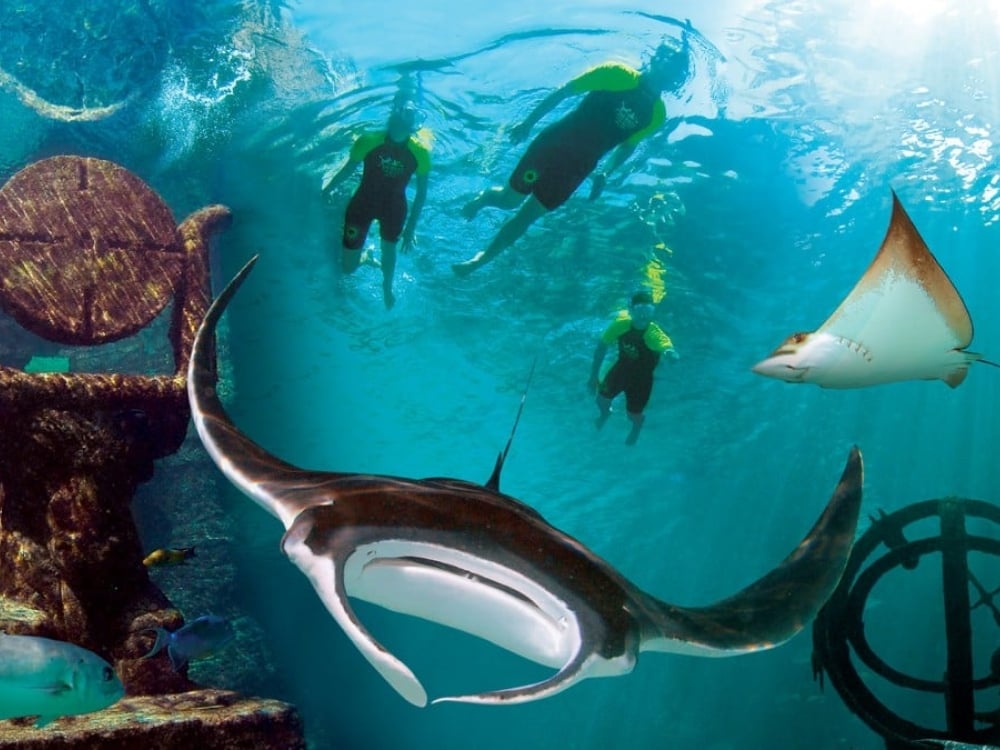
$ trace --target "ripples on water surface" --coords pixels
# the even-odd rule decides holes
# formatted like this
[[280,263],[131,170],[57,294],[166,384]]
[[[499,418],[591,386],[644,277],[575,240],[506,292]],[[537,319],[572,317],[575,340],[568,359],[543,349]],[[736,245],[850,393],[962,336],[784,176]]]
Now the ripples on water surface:
[[[830,392],[763,381],[747,370],[788,333],[821,323],[870,260],[886,227],[892,187],[965,297],[977,326],[973,348],[999,358],[996,238],[997,4],[948,2],[840,4],[816,2],[536,3],[371,3],[138,3],[2,3],[0,168],[6,176],[40,155],[73,152],[115,158],[163,193],[179,217],[211,201],[232,206],[236,220],[219,245],[216,269],[226,276],[255,251],[263,257],[230,315],[237,422],[269,448],[300,465],[485,480],[509,427],[531,360],[540,361],[503,485],[608,558],[643,587],[681,605],[706,603],[735,590],[783,558],[828,498],[849,445],[860,443],[867,459],[866,511],[954,493],[997,501],[995,373],[976,368],[956,392],[936,383],[909,383],[856,392]],[[216,519],[236,540],[242,634],[261,666],[235,686],[299,703],[315,747],[444,748],[841,748],[878,746],[832,692],[820,693],[810,680],[808,634],[773,652],[721,661],[646,654],[631,677],[586,682],[546,702],[504,709],[443,705],[420,711],[403,703],[348,644],[301,577],[276,551],[280,528],[235,495]],[[595,204],[578,194],[491,265],[460,281],[449,268],[485,245],[502,217],[487,210],[469,224],[457,212],[473,193],[507,176],[524,146],[511,147],[505,132],[551,89],[605,58],[640,64],[642,52],[688,17],[699,33],[695,79],[667,111],[688,121],[643,143],[632,166]],[[318,188],[339,165],[357,132],[381,124],[401,77],[418,80],[434,144],[430,197],[418,233],[419,250],[399,262],[396,309],[383,310],[378,273],[368,268],[345,280],[335,270],[340,221],[351,182],[327,205]],[[652,258],[665,266],[667,296],[657,315],[683,355],[677,366],[661,368],[640,444],[628,450],[621,413],[596,435],[585,386],[594,340]],[[433,694],[496,688],[541,677],[537,670],[434,627],[363,608],[372,629],[413,666]],[[910,651],[928,650],[917,624]],[[162,479],[143,492],[168,492]]]

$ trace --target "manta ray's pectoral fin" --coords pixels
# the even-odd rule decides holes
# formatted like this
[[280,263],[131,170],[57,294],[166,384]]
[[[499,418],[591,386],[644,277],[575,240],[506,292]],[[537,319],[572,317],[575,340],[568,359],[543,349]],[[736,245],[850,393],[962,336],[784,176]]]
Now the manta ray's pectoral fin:
[[961,361],[945,376],[941,378],[946,384],[953,388],[959,386],[966,378],[970,365],[974,362],[978,362],[996,368],[1000,368],[1000,364],[983,358],[982,354],[958,349],[953,352],[961,358]]
[[968,373],[968,363],[955,368],[943,378],[944,382],[951,388],[955,388],[962,384],[966,378]]
[[723,656],[769,648],[781,644],[806,627],[833,592],[841,578],[853,545],[862,497],[863,467],[860,451],[855,447],[851,451],[841,478],[825,509],[811,530],[784,561],[757,581],[735,595],[707,607],[683,608],[657,601],[647,603],[649,624],[644,628],[641,649],[694,654],[704,656]]
[[[543,699],[554,695],[567,689],[576,683],[593,675],[600,670],[593,668],[604,661],[582,648],[556,674],[539,682],[519,687],[459,696],[447,696],[434,699],[431,703],[454,702],[471,703],[487,705],[504,705],[522,703]],[[617,672],[630,671],[626,668]]]
[[427,706],[427,692],[412,671],[375,639],[359,620],[349,604],[343,575],[344,561],[333,556],[314,552],[305,541],[312,526],[307,523],[293,525],[286,534],[282,543],[283,550],[310,581],[322,602],[344,632],[365,658],[386,681],[408,702],[418,707]]

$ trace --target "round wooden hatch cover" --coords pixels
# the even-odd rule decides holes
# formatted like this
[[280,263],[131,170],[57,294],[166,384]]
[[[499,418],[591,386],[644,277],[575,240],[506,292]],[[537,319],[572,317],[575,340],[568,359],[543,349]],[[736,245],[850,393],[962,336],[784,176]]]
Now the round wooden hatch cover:
[[110,342],[135,333],[150,322],[173,299],[185,262],[171,210],[141,179],[115,163],[98,159],[69,156],[59,156],[35,162],[14,175],[0,190],[0,304],[22,327],[57,343],[83,345]]

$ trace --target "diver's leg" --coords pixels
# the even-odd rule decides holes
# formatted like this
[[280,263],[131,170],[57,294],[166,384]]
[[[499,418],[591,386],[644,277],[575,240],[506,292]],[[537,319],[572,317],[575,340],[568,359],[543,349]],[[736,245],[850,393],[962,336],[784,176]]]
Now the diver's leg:
[[624,369],[619,360],[614,363],[598,386],[595,402],[600,413],[595,421],[595,427],[601,430],[611,413],[612,399],[623,391],[625,385],[624,376]]
[[645,418],[641,412],[637,413],[627,412],[627,415],[632,424],[632,427],[625,441],[626,445],[634,445],[637,440]]
[[351,274],[358,268],[361,263],[363,252],[360,250],[356,250],[349,248],[343,248],[341,254],[341,265],[342,269],[345,274]]
[[352,274],[364,260],[364,245],[373,219],[368,210],[367,202],[361,194],[355,193],[348,204],[345,214],[342,236],[341,266],[344,274]]
[[596,429],[601,429],[605,424],[611,413],[612,400],[604,396],[599,393],[596,397],[596,403],[599,410],[599,414],[595,421],[595,425]]
[[463,207],[462,214],[468,221],[474,218],[483,207],[494,207],[509,210],[517,207],[525,198],[525,194],[515,191],[508,185],[491,187],[481,192]]
[[383,276],[383,292],[385,305],[387,309],[391,309],[394,305],[395,299],[392,288],[397,255],[397,241],[390,241],[383,239],[381,243],[381,265]]
[[517,213],[504,224],[487,248],[465,261],[453,264],[452,268],[456,274],[464,276],[491,260],[521,237],[531,224],[549,211],[532,194]]
[[632,374],[625,388],[626,400],[626,414],[633,425],[625,441],[628,446],[636,443],[645,418],[643,412],[650,398],[653,381],[652,369]]

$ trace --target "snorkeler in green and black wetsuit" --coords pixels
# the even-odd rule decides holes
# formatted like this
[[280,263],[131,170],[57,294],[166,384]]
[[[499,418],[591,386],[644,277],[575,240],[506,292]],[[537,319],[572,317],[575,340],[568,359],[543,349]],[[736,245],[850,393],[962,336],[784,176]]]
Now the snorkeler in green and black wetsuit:
[[[416,135],[420,124],[420,113],[412,103],[405,102],[393,108],[385,131],[365,133],[356,140],[346,163],[324,188],[324,193],[329,193],[354,172],[359,164],[364,164],[360,185],[347,205],[342,238],[342,267],[345,273],[352,273],[364,259],[362,250],[372,222],[378,219],[380,235],[384,301],[388,309],[396,302],[392,289],[398,239],[402,236],[404,253],[414,245],[415,228],[427,195],[428,174],[431,166],[428,144]],[[408,221],[405,191],[412,175],[416,175],[416,192]]]
[[597,166],[603,155],[615,149],[604,171],[594,175],[590,198],[595,199],[602,191],[608,174],[622,165],[634,151],[638,143],[666,122],[666,110],[660,95],[662,91],[679,89],[689,78],[691,66],[688,45],[662,43],[641,72],[620,63],[606,63],[589,70],[553,92],[541,102],[525,121],[510,131],[514,142],[521,141],[541,118],[569,96],[586,94],[579,106],[568,115],[545,129],[531,144],[512,174],[508,185],[484,190],[465,206],[463,213],[470,220],[485,206],[513,209],[524,202],[517,214],[505,224],[487,248],[466,261],[454,264],[453,269],[458,275],[465,275],[488,262],[518,239],[534,221],[563,203]]
[[[596,425],[600,429],[610,415],[612,399],[624,392],[626,400],[626,414],[633,425],[625,441],[630,445],[635,444],[644,421],[643,411],[651,395],[654,371],[664,354],[673,362],[679,357],[669,336],[652,319],[654,308],[652,295],[644,290],[632,294],[627,311],[622,311],[603,333],[595,349],[589,383],[590,390],[595,391],[599,414]],[[603,378],[599,380],[599,373],[609,347],[617,343],[618,358]]]

